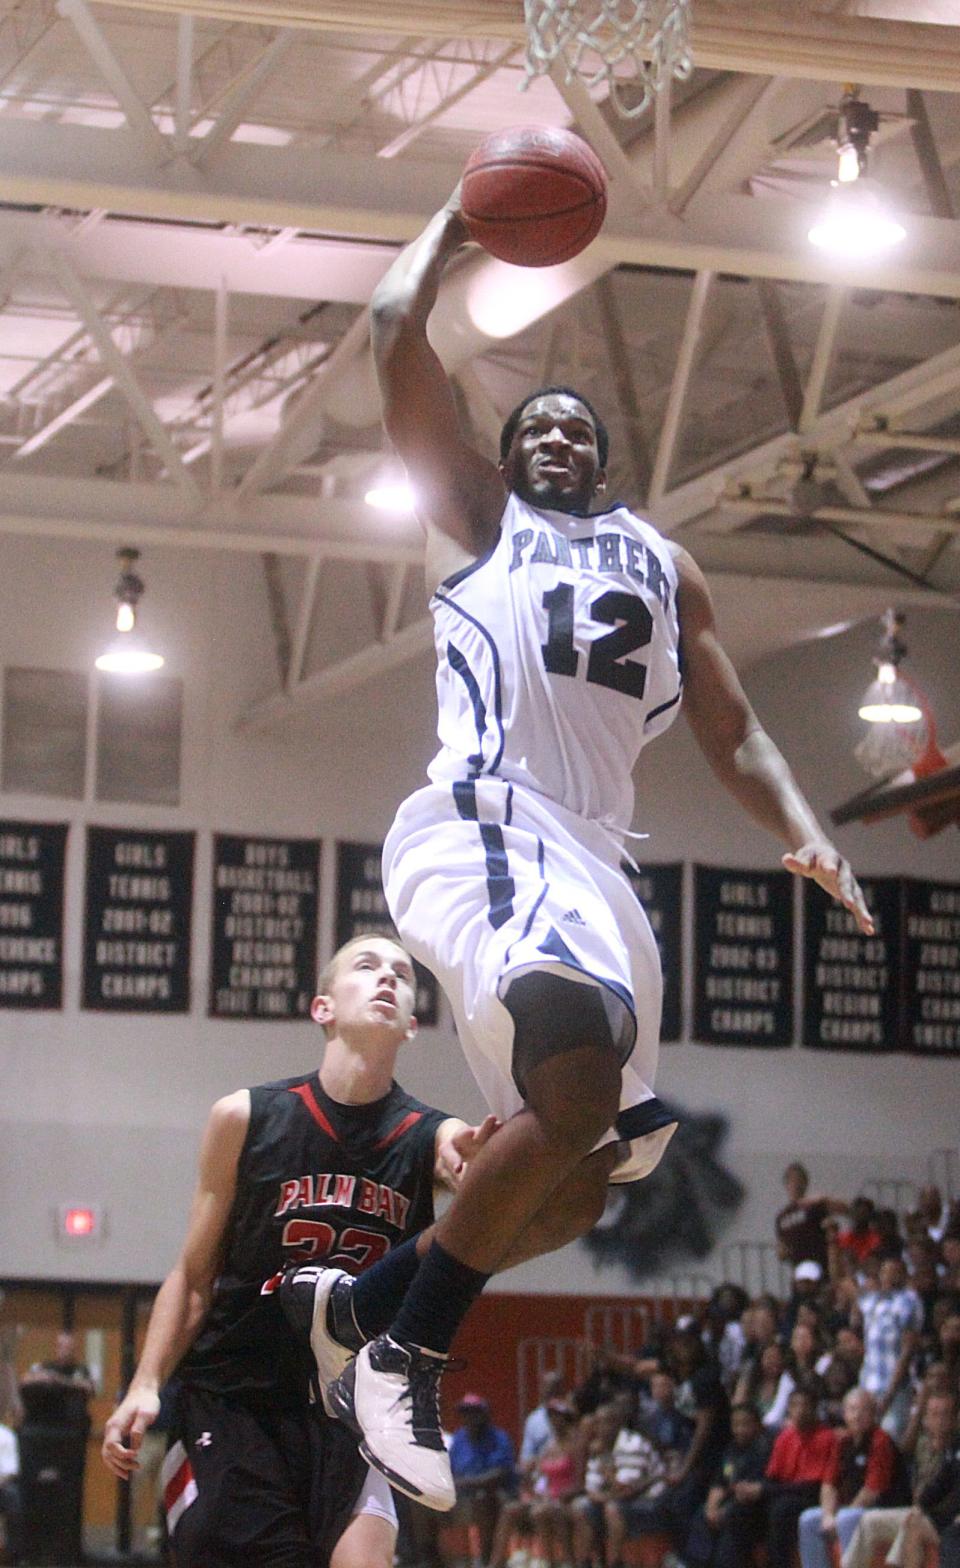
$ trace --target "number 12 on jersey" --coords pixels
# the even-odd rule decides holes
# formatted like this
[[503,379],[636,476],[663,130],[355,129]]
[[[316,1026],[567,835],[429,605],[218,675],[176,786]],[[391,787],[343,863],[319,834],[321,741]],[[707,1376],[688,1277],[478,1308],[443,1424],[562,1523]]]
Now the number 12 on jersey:
[[[645,602],[637,596],[625,591],[612,589],[600,594],[589,606],[590,619],[595,623],[611,625],[616,629],[590,643],[586,680],[632,697],[643,698],[647,671],[645,664],[625,657],[650,644],[653,633],[653,618]],[[574,587],[572,583],[562,582],[543,594],[542,604],[548,615],[547,642],[541,645],[545,669],[552,674],[576,676],[581,657],[574,644]]]

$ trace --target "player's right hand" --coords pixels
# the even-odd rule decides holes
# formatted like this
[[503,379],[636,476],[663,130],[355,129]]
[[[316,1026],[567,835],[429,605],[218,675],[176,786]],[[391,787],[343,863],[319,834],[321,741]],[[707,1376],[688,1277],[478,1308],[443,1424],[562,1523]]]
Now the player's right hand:
[[103,1461],[109,1470],[120,1479],[128,1479],[140,1466],[139,1453],[144,1433],[154,1422],[159,1411],[159,1395],[153,1390],[131,1388],[107,1421],[101,1451]]

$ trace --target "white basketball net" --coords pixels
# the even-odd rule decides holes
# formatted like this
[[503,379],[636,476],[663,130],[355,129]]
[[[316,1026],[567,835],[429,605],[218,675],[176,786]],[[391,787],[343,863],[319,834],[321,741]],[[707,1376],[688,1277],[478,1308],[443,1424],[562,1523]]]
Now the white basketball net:
[[[688,47],[690,0],[524,0],[528,39],[525,81],[550,72],[559,60],[564,64],[568,83],[575,75],[583,78],[588,86],[598,86],[606,79],[614,106],[625,119],[638,118],[668,78],[687,79],[693,66]],[[626,62],[629,71],[618,74],[616,69]]]

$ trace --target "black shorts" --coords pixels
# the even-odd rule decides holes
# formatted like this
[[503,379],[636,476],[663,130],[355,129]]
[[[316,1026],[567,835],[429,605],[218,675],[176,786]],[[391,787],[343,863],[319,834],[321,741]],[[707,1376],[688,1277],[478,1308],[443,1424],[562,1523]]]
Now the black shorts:
[[163,1497],[176,1568],[324,1568],[351,1517],[368,1469],[352,1435],[313,1406],[295,1410],[272,1406],[267,1399],[229,1398],[185,1387],[179,1393],[163,1475]]

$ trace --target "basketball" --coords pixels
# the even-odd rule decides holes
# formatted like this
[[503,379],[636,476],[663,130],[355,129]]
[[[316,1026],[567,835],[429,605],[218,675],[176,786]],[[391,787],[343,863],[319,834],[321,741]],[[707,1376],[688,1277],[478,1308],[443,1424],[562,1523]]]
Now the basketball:
[[607,176],[599,158],[586,142],[569,130],[544,127],[517,127],[491,134],[478,145],[468,161],[463,177],[461,207],[470,236],[491,254],[512,264],[527,267],[543,267],[561,263],[579,254],[599,232],[606,212]]

